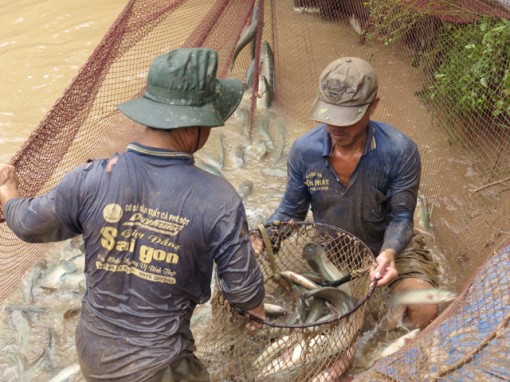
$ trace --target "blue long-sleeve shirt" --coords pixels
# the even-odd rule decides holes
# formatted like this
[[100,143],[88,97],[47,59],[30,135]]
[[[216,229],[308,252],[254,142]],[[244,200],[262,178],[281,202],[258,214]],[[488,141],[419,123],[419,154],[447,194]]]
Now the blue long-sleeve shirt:
[[347,187],[340,181],[329,160],[332,149],[332,141],[323,123],[297,139],[290,150],[287,167],[288,179],[285,194],[279,206],[268,221],[304,220],[310,207],[315,221],[339,227],[361,239],[377,256],[381,250],[392,248],[399,254],[412,239],[413,218],[420,181],[421,163],[417,146],[414,141],[390,125],[370,120],[364,151]]
[[209,300],[213,263],[217,264],[217,272],[224,297],[243,310],[255,309],[264,299],[263,277],[250,243],[244,207],[235,189],[223,178],[209,174],[195,166],[192,155],[130,144],[126,153],[116,156],[116,164],[107,160],[97,160],[81,166],[72,171],[49,193],[34,198],[10,200],[5,207],[6,222],[15,234],[25,241],[36,242],[58,241],[82,234],[85,242],[87,291],[83,300],[82,315],[76,331],[77,348],[83,372],[92,380],[142,381],[168,365],[170,361],[190,354],[196,349],[189,323],[195,306]]

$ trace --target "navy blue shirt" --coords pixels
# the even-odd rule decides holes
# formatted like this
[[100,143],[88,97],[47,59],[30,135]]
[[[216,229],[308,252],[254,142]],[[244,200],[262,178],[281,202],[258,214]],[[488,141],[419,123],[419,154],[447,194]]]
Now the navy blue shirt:
[[196,349],[190,327],[190,319],[196,304],[207,302],[211,295],[211,274],[215,262],[223,296],[243,310],[255,309],[264,299],[263,277],[251,246],[244,207],[235,189],[223,178],[210,174],[194,166],[193,157],[188,154],[150,148],[131,143],[126,152],[109,160],[97,160],[78,167],[65,176],[61,183],[48,193],[34,198],[9,200],[5,207],[6,221],[13,232],[23,240],[33,242],[59,241],[81,234],[85,241],[87,289],[83,302],[81,318],[76,331],[76,342],[82,370],[91,380],[137,381],[146,379],[177,358],[191,354]]
[[412,239],[413,220],[420,180],[421,166],[420,156],[416,144],[407,136],[388,124],[370,120],[364,150],[359,162],[352,175],[349,183],[346,187],[338,178],[329,160],[332,150],[332,141],[323,123],[297,139],[289,152],[288,165],[288,180],[285,194],[281,203],[269,221],[304,220],[310,207],[312,212],[314,221],[339,227],[361,239],[377,256],[381,250],[392,248],[399,254]]

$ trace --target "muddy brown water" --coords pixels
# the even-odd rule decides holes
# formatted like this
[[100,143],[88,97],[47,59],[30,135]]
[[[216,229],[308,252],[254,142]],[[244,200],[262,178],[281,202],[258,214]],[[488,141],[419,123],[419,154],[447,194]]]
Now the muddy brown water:
[[[78,71],[127,1],[77,0],[71,3],[60,0],[20,0],[13,7],[11,2],[0,0],[2,37],[0,45],[1,82],[4,96],[0,100],[0,161],[7,162],[26,139]],[[468,157],[455,156],[443,132],[433,128],[433,117],[414,95],[419,89],[417,78],[419,73],[404,62],[405,58],[397,51],[390,54],[377,54],[373,64],[380,78],[381,105],[373,118],[394,124],[417,140],[424,164],[422,188],[430,195],[436,226],[444,228],[435,232],[438,237],[465,233],[467,221],[451,219],[451,215],[470,206],[460,195],[477,184],[477,173]],[[264,219],[277,207],[285,188],[285,158],[292,141],[310,127],[297,124],[283,115],[276,108],[269,112],[273,116],[270,130],[275,148],[262,157],[253,142],[262,140],[255,129],[251,143],[243,134],[241,115],[237,113],[229,120],[224,128],[214,129],[208,144],[196,156],[198,162],[216,163],[223,161],[222,175],[237,188],[246,180],[253,181],[253,190],[244,200],[251,228]],[[39,290],[35,291],[39,306],[51,306],[51,312],[29,312],[23,315],[29,326],[29,337],[19,337],[21,328],[12,322],[12,312],[3,308],[0,325],[0,380],[17,381],[21,366],[32,381],[46,381],[60,369],[76,361],[74,345],[74,328],[78,317],[71,313],[80,298],[80,290]],[[467,259],[446,260],[438,247],[435,253],[442,274],[448,277],[444,284],[455,286],[464,282],[450,270],[453,264],[460,269],[472,269],[473,265],[468,266],[469,253],[464,254]],[[359,45],[357,35],[345,25],[345,33],[338,36],[343,55],[366,55],[365,47]],[[73,256],[78,249],[69,244],[48,254],[47,258],[49,267]],[[43,367],[40,361],[53,331],[59,333],[51,354],[52,367]],[[20,282],[20,287],[6,300],[6,305],[23,302],[23,286]],[[246,165],[238,168],[233,154],[239,145],[244,149]],[[363,358],[355,360],[355,366],[359,368],[367,367],[369,354],[362,354]],[[465,246],[484,247],[484,240],[465,241]],[[257,119],[263,118],[267,111],[257,111]],[[473,219],[484,214],[476,209]],[[240,107],[246,107],[249,101],[245,99]],[[485,248],[497,242],[487,244],[485,239]],[[449,171],[444,170],[446,162]],[[384,338],[379,345],[384,346]]]

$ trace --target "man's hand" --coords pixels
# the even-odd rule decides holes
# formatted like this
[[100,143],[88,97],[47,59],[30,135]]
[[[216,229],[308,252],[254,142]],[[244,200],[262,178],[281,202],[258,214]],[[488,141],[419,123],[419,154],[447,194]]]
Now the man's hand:
[[380,253],[376,259],[377,263],[377,267],[371,270],[370,275],[371,280],[377,279],[377,286],[380,287],[388,284],[398,276],[395,264],[395,260],[396,252],[392,249],[386,249]]
[[0,164],[0,201],[3,207],[9,199],[14,198],[20,197],[18,190],[19,180],[14,166],[6,164]]
[[[264,308],[264,304],[262,303],[257,307],[253,309],[247,311],[247,314],[258,318],[262,320],[266,320],[266,316]],[[261,329],[263,325],[260,323],[254,321],[250,321],[250,322],[246,324],[246,329],[251,332],[257,331],[257,330]]]
[[256,256],[259,256],[262,252],[264,250],[264,246],[263,239],[260,237],[252,233],[251,232],[250,237],[251,241],[253,249],[254,249]]

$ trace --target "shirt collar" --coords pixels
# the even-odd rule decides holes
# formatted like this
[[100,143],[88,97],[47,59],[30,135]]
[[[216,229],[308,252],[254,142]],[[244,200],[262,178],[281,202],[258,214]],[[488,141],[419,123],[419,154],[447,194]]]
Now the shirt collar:
[[127,151],[136,153],[140,155],[160,158],[183,159],[194,161],[194,158],[192,154],[186,153],[170,150],[144,146],[138,143],[130,143],[127,147]]
[[[366,155],[367,153],[376,149],[377,147],[375,133],[375,128],[374,124],[370,121],[368,126],[367,137],[362,155]],[[331,138],[328,132],[325,124],[322,125],[325,133],[324,135],[323,146],[324,150],[323,151],[323,156],[328,158],[331,154],[333,147]]]

